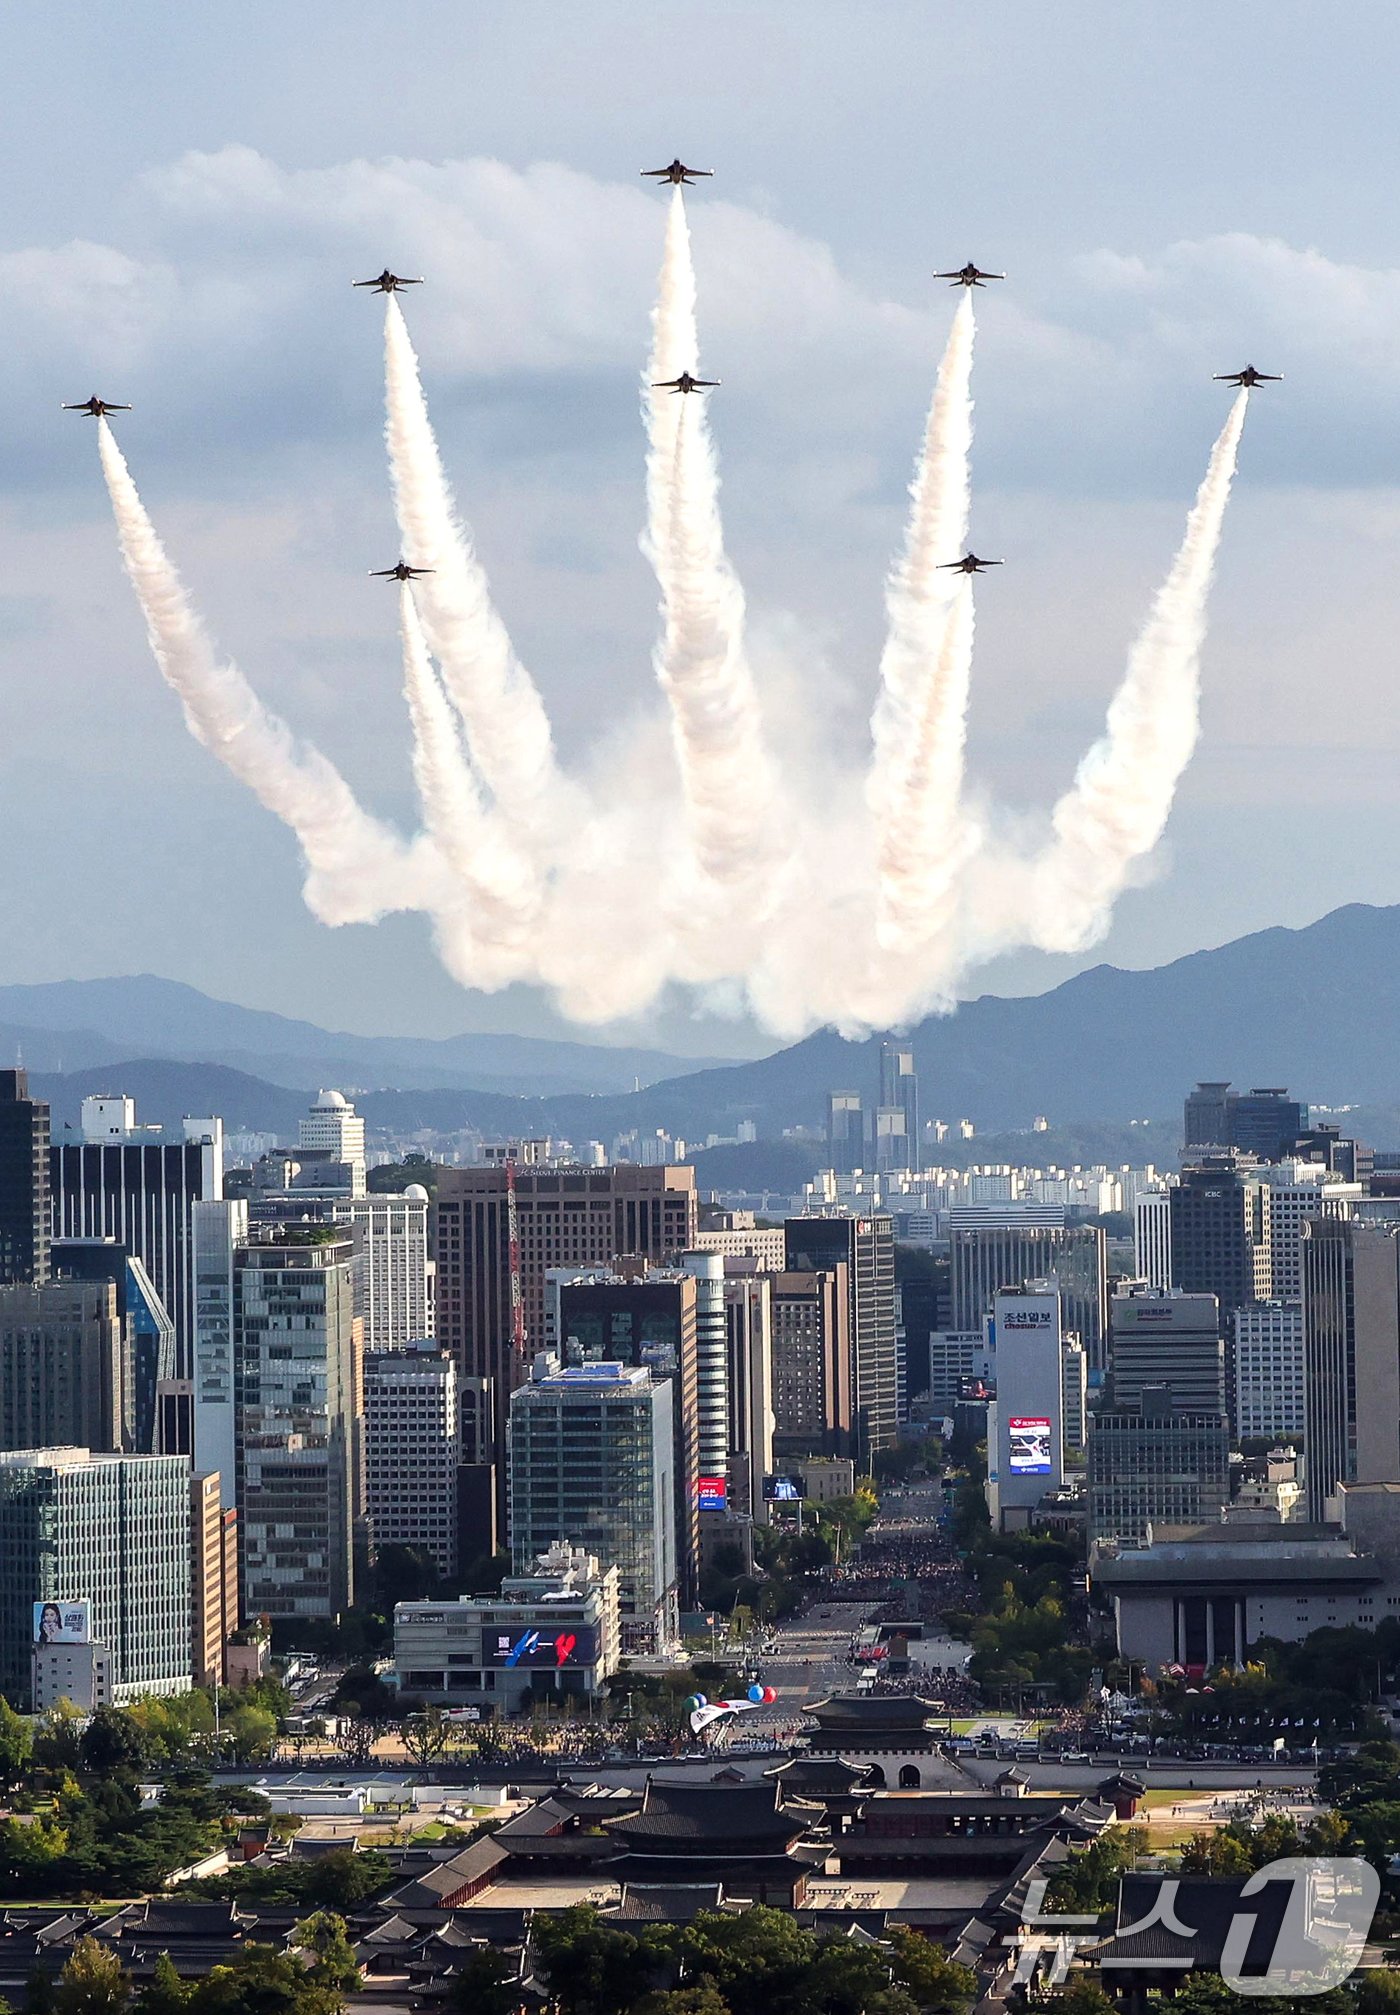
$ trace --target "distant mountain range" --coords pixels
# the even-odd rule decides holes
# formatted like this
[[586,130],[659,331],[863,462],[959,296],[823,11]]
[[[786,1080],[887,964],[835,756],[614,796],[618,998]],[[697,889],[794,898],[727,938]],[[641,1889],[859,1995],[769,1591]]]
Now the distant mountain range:
[[[701,1067],[646,1051],[612,1051],[511,1037],[465,1037],[446,1043],[333,1036],[307,1025],[208,1000],[187,988],[145,979],[0,990],[0,1018],[70,1046],[106,1045],[84,1068],[51,1075],[59,1056],[24,1048],[60,1118],[74,1118],[82,1091],[127,1089],[149,1119],[219,1111],[229,1123],[290,1133],[308,1088],[377,1086],[356,1096],[369,1121],[400,1133],[474,1125],[492,1133],[552,1133],[580,1141],[663,1127],[692,1141],[734,1133],[745,1118],[769,1141],[793,1127],[819,1128],[827,1090],[851,1088],[874,1098],[879,1041],[847,1042],[828,1030],[758,1061]],[[1100,1123],[1116,1143],[1129,1119],[1178,1120],[1183,1096],[1197,1078],[1226,1078],[1245,1085],[1287,1085],[1307,1102],[1363,1106],[1354,1123],[1380,1146],[1400,1135],[1400,1088],[1400,908],[1356,905],[1299,930],[1270,929],[1144,972],[1097,966],[1038,998],[982,997],[912,1030],[924,1117],[971,1118],[982,1135],[1026,1130],[1040,1113],[1088,1138]],[[672,1072],[629,1092],[623,1085],[665,1064]],[[558,1080],[591,1072],[586,1092]]]
[[392,1086],[409,1089],[463,1087],[517,1095],[619,1094],[720,1060],[686,1058],[645,1047],[619,1048],[513,1035],[472,1034],[447,1039],[367,1037],[331,1032],[309,1023],[220,1001],[181,983],[143,974],[126,978],[0,986],[0,1057],[22,1055],[31,1070],[72,1072],[136,1057],[165,1058],[221,1065],[300,1090]]

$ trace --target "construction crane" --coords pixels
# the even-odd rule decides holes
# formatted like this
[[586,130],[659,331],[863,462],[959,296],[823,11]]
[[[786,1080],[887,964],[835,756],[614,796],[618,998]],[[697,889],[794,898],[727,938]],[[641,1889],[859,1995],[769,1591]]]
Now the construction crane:
[[516,1147],[511,1143],[508,1147],[505,1163],[505,1175],[507,1210],[508,1270],[512,1356],[519,1376],[524,1365],[526,1342],[521,1271],[521,1254],[516,1185]]

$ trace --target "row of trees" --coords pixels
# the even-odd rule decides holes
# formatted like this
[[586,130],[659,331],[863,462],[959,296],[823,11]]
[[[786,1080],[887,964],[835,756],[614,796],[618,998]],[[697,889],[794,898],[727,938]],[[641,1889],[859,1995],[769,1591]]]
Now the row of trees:
[[1033,1690],[1067,1705],[1083,1699],[1095,1657],[1087,1645],[1070,1642],[1075,1577],[1082,1571],[1083,1553],[1075,1543],[1046,1532],[995,1533],[976,1521],[965,1527],[964,1567],[977,1585],[980,1610],[947,1611],[943,1620],[950,1633],[974,1646],[968,1672],[988,1693]]
[[[555,2015],[920,2015],[961,2015],[975,1997],[975,1977],[918,1936],[900,1929],[878,1945],[805,1931],[785,1912],[758,1906],[735,1916],[703,1913],[687,1926],[656,1925],[628,1931],[607,1923],[588,1905],[536,1915],[531,1932],[534,1969],[549,1994]],[[456,1979],[454,1997],[460,2015],[514,2015],[520,1996],[508,1957],[485,1947]]]
[[151,1977],[135,1990],[117,1952],[91,1937],[79,1939],[56,1982],[40,1971],[28,1983],[25,2015],[134,2015],[338,2015],[347,1995],[362,1983],[343,1918],[321,1910],[295,1925],[285,1951],[253,1942],[196,1982],[183,1982],[167,1953],[157,1960]]

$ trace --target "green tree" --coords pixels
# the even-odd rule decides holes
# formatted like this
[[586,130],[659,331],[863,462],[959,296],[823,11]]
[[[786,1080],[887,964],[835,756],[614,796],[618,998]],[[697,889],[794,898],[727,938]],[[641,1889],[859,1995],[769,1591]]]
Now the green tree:
[[[453,1973],[448,1993],[448,2006],[453,2015],[516,2015],[522,2000],[517,1960],[490,1944],[471,1947],[463,1964]],[[1367,2015],[1392,2015],[1392,2011],[1367,2011]]]
[[1372,1969],[1361,1975],[1355,1993],[1356,2015],[1400,2015],[1400,1972],[1387,1969]]
[[634,2005],[630,2015],[731,2015],[728,2004],[713,1983],[705,1981],[697,1985],[668,1990],[656,1990],[644,1995]]
[[317,1982],[296,1956],[256,1942],[245,1946],[228,1964],[215,1967],[196,1987],[191,2006],[194,2015],[337,2015],[342,2004],[339,1992]]
[[1181,1849],[1180,1866],[1183,1874],[1220,1878],[1244,1876],[1254,1871],[1254,1859],[1248,1843],[1227,1828],[1196,1832]]
[[954,1962],[940,1946],[903,1927],[893,1927],[889,1938],[893,1978],[906,1988],[920,2009],[932,2011],[957,2011],[970,2007],[977,1997],[977,1978],[971,1970]]
[[405,1719],[400,1732],[405,1750],[410,1760],[420,1769],[425,1769],[442,1757],[449,1745],[453,1727],[440,1710],[433,1708]]
[[39,1719],[34,1736],[34,1762],[42,1767],[54,1771],[71,1771],[79,1766],[82,1725],[82,1715],[68,1698],[61,1698]]
[[548,1917],[537,1913],[531,1931],[539,1972],[559,2015],[617,2015],[631,2006],[648,1984],[641,1969],[642,1946],[636,1936],[600,1923],[596,1908],[577,1904]]
[[168,1952],[158,1955],[152,1975],[139,1989],[134,2003],[135,2015],[186,2015],[192,1998],[192,1989],[183,1982]]
[[250,1704],[237,1707],[223,1719],[222,1730],[237,1761],[245,1764],[269,1753],[276,1737],[277,1724],[275,1715],[266,1708]]
[[1116,2015],[1115,2005],[1097,1981],[1084,1974],[1074,1976],[1056,1995],[1052,2003],[1053,2015]]
[[132,1718],[121,1709],[103,1706],[93,1713],[81,1738],[79,1753],[82,1768],[95,1776],[105,1778],[134,1776],[139,1773],[145,1760],[145,1749],[140,1729]]
[[0,1695],[0,1785],[11,1785],[22,1777],[31,1760],[33,1749],[33,1736],[28,1720],[16,1712],[4,1697]]
[[361,1984],[361,1973],[348,1937],[344,1918],[329,1910],[319,1910],[294,1925],[288,1944],[307,1958],[309,1975],[320,1985],[345,1993],[357,1990]]
[[129,1998],[130,1982],[118,1954],[92,1937],[81,1937],[75,1944],[71,1955],[62,1970],[54,1997],[55,2015],[122,2015]]

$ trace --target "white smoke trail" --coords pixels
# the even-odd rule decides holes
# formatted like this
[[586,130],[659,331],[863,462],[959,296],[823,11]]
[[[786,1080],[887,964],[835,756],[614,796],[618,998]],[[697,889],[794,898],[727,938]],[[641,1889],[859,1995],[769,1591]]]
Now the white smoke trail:
[[[744,650],[744,596],[724,550],[717,467],[702,396],[653,389],[654,383],[698,368],[694,274],[683,200],[678,187],[670,205],[644,406],[648,435],[648,525],[642,543],[661,584],[663,629],[655,655],[656,675],[669,703],[695,881],[696,919],[703,929],[706,911],[724,902],[723,928],[730,934],[747,922],[758,922],[759,888],[772,887],[771,846],[775,784],[754,683]],[[746,896],[737,915],[732,900],[739,890]]]
[[1105,733],[1083,758],[1072,786],[1057,803],[1052,817],[1055,839],[1033,866],[1026,936],[1046,950],[1076,950],[1100,936],[1134,863],[1153,850],[1165,829],[1178,783],[1192,755],[1198,737],[1200,652],[1206,629],[1207,600],[1248,405],[1246,389],[1240,393],[1215,444],[1178,553],[1129,658],[1126,675],[1109,708]]
[[[504,819],[538,865],[548,846],[546,837],[558,812],[561,785],[548,717],[537,688],[519,660],[496,608],[470,533],[459,516],[430,423],[414,349],[393,293],[387,297],[385,322],[386,434],[396,511],[406,559],[429,570],[418,587],[423,627],[453,704],[462,719],[473,758]],[[539,900],[538,874],[527,876],[522,865],[521,903],[526,909]]]
[[404,582],[399,596],[404,689],[413,735],[413,771],[427,832],[448,872],[448,885],[432,904],[443,958],[461,983],[492,990],[525,973],[530,964],[518,901],[518,865],[512,849],[502,846],[496,823],[488,812],[460,739],[459,728],[436,675],[410,585]]
[[149,641],[160,671],[180,699],[189,731],[296,834],[310,870],[305,893],[311,908],[328,925],[370,920],[414,903],[412,855],[398,836],[361,808],[340,772],[315,747],[296,748],[287,726],[264,706],[235,666],[217,655],[144,508],[127,465],[104,417],[97,427],[101,462],[114,514],[123,561],[145,617]]
[[902,554],[887,583],[888,632],[880,667],[880,692],[872,721],[874,752],[866,796],[878,830],[876,940],[887,950],[910,951],[928,940],[944,923],[969,836],[960,804],[972,651],[972,599],[967,578],[944,569],[964,551],[970,515],[971,371],[975,328],[970,290],[964,290],[938,374],[911,494],[912,504]]

